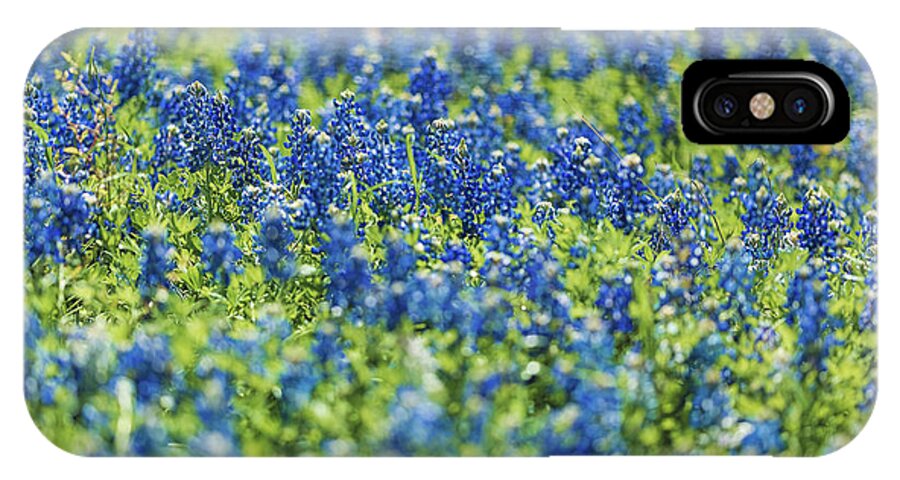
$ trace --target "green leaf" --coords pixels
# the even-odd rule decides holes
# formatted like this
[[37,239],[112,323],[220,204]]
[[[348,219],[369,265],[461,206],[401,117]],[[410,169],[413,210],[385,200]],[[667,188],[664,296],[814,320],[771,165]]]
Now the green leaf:
[[269,165],[270,169],[271,175],[273,182],[278,182],[278,177],[276,165],[273,157],[266,147],[260,144],[259,147],[266,159]]

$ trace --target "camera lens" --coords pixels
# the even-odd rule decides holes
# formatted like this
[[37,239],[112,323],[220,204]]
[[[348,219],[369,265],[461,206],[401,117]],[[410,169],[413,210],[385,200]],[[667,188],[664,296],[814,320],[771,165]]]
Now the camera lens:
[[729,94],[721,94],[714,101],[713,107],[715,112],[719,117],[727,119],[732,117],[737,112],[738,104],[734,96]]
[[800,97],[794,100],[791,105],[792,112],[796,115],[801,116],[808,110],[808,103],[805,98]]
[[812,91],[806,88],[802,88],[791,91],[787,94],[784,100],[784,110],[787,117],[792,121],[798,123],[808,123],[813,121],[817,118],[819,111],[819,103],[818,96]]

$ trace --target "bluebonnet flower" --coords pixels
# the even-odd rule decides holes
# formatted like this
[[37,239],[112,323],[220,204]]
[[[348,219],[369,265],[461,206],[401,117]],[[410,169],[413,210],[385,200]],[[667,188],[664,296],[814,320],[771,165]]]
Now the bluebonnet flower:
[[47,256],[57,263],[64,263],[66,255],[70,253],[81,253],[84,243],[92,239],[96,232],[96,198],[89,192],[83,191],[73,184],[59,185],[51,172],[42,175],[35,185],[29,189],[30,197],[25,206],[25,236],[27,251],[27,260],[30,264],[42,256]]
[[344,39],[325,34],[324,31],[315,31],[303,36],[302,47],[302,53],[296,65],[299,77],[311,79],[319,89],[324,89],[326,79],[334,77],[338,72],[339,67],[346,62],[345,56],[349,48]]
[[717,265],[719,272],[718,286],[724,290],[727,294],[723,309],[735,311],[740,318],[733,321],[724,320],[719,322],[719,330],[726,330],[734,324],[757,314],[755,306],[757,299],[753,292],[756,275],[752,265],[752,257],[744,248],[739,239],[732,239],[727,244],[725,253]]
[[692,158],[690,168],[690,180],[698,181],[704,184],[710,182],[712,175],[712,165],[711,158],[705,153],[694,154]]
[[284,366],[279,378],[280,394],[283,401],[282,416],[290,417],[308,404],[316,387],[322,380],[324,376],[324,372],[316,367],[308,358],[296,358],[286,353],[284,360]]
[[136,400],[139,406],[147,406],[157,401],[172,381],[172,354],[170,350],[169,338],[164,335],[150,335],[140,330],[135,336],[130,348],[119,355],[119,362],[116,375],[130,379],[134,383]]
[[182,134],[181,128],[174,124],[168,124],[160,129],[154,137],[154,153],[149,163],[151,173],[151,185],[155,186],[161,174],[166,174],[171,171],[173,166],[177,164],[187,157],[188,146]]
[[764,160],[758,159],[751,167],[746,181],[742,183],[742,190],[740,197],[746,212],[740,216],[744,226],[741,236],[744,244],[755,260],[766,260],[771,259],[784,242],[784,237],[790,226],[790,210],[782,194],[776,194],[768,175],[768,166]]
[[149,80],[152,76],[152,72],[155,67],[155,60],[157,53],[157,48],[155,42],[155,35],[152,31],[140,29],[129,34],[127,43],[123,45],[117,53],[113,63],[111,74],[117,82],[117,89],[120,93],[121,101],[125,102],[141,93],[147,88]]
[[643,33],[644,37],[641,49],[634,58],[634,65],[638,73],[640,74],[650,82],[658,87],[665,87],[673,77],[673,72],[669,64],[674,55],[675,47],[674,42],[669,41],[659,34],[651,33]]
[[372,95],[376,93],[379,85],[383,77],[384,71],[383,59],[380,54],[360,45],[354,48],[351,52],[345,67],[353,82],[356,87],[356,91],[360,96],[364,97],[362,101],[364,106],[369,104]]
[[[473,351],[478,351],[479,340],[488,339],[492,342],[500,342],[505,339],[509,330],[513,306],[498,292],[490,291],[486,289],[476,289],[471,296],[462,297],[469,312],[459,312],[464,321],[459,322],[457,327],[462,335],[466,337],[469,341],[468,347]],[[460,305],[459,301],[454,304]]]
[[816,179],[819,173],[820,169],[817,163],[819,156],[815,151],[811,145],[793,145],[788,148],[792,159],[790,159],[792,170],[791,182],[796,187],[803,187],[808,182]]
[[704,382],[694,391],[689,419],[690,424],[693,428],[704,429],[715,426],[720,425],[725,418],[732,415],[732,399],[720,385]]
[[861,228],[859,234],[860,242],[866,246],[866,252],[868,256],[874,259],[876,256],[877,250],[878,228],[878,212],[874,208],[865,212],[861,221]]
[[878,284],[876,271],[874,269],[866,276],[865,283],[867,288],[865,294],[865,305],[860,315],[858,322],[859,328],[863,330],[873,330],[877,328],[877,294]]
[[348,342],[341,337],[339,329],[335,321],[329,319],[318,323],[310,348],[313,357],[313,361],[317,368],[326,373],[329,380],[352,380],[352,372],[350,368],[350,363],[345,352]]
[[135,428],[130,440],[128,454],[139,456],[159,456],[171,453],[170,446],[172,441],[165,428],[159,420],[158,415],[149,415]]
[[507,165],[512,163],[515,168],[520,166],[515,160],[509,159],[502,151],[496,150],[491,153],[491,163],[487,168],[481,179],[481,194],[482,214],[487,218],[496,215],[503,215],[515,218],[519,215],[515,210],[518,204],[516,193],[515,179],[507,169]]
[[588,322],[583,328],[575,331],[572,340],[566,346],[578,359],[571,366],[559,361],[553,366],[553,374],[558,385],[562,387],[566,397],[566,404],[551,414],[541,435],[544,454],[556,455],[615,454],[625,452],[624,441],[620,435],[623,418],[621,412],[623,400],[615,384],[612,362],[613,340],[600,325]]
[[175,266],[172,258],[175,252],[168,240],[167,232],[163,226],[150,226],[144,230],[142,237],[144,241],[143,252],[141,259],[141,272],[137,282],[144,295],[151,295],[158,288],[167,288],[172,287],[167,275]]
[[328,299],[332,306],[341,308],[345,311],[354,306],[362,306],[363,296],[367,294],[371,279],[371,272],[365,249],[358,240],[356,234],[356,227],[352,220],[341,216],[329,220],[325,227],[324,232],[327,238],[320,247],[325,256],[322,262],[323,271],[328,275],[330,282],[328,289]]
[[605,36],[608,43],[607,51],[612,55],[611,64],[624,71],[637,74],[645,81],[657,87],[664,87],[672,77],[673,73],[669,65],[675,49],[674,42],[670,42],[660,35],[648,32],[618,32]]
[[522,266],[523,252],[525,247],[522,235],[511,222],[509,218],[498,215],[490,219],[486,224],[482,232],[482,239],[486,247],[485,260],[480,271],[488,285],[514,290],[520,286],[525,276]]
[[657,202],[655,209],[658,215],[658,219],[651,236],[651,245],[657,252],[672,249],[674,243],[673,239],[677,239],[685,229],[694,230],[692,219],[696,221],[698,215],[690,209],[680,190],[676,190],[663,198],[661,202]]
[[855,103],[867,107],[874,103],[875,83],[870,69],[860,52],[847,42],[834,36],[828,32],[821,31],[816,35],[810,35],[807,39],[810,52],[815,60],[833,69],[847,86]]
[[[157,150],[152,161],[154,165],[162,166],[173,159],[179,167],[195,172],[209,166],[226,166],[236,129],[232,108],[228,99],[220,92],[213,94],[201,83],[195,81],[186,88],[175,93],[179,98],[170,115],[176,129],[167,124],[162,126],[158,135]],[[168,147],[160,150],[158,145],[165,145]]]
[[49,130],[52,116],[53,100],[43,83],[41,76],[36,75],[26,82],[24,97],[24,119],[31,124],[26,126],[24,138],[25,158],[25,177],[26,183],[34,182],[45,169],[53,168],[47,150],[53,140],[49,136],[44,140],[37,129],[43,130],[46,134]]
[[720,59],[725,58],[726,50],[724,40],[724,30],[720,29],[698,29],[701,36],[701,41],[698,54],[700,59]]
[[757,31],[755,49],[747,52],[752,58],[759,59],[781,59],[788,58],[791,50],[791,46],[788,39],[782,31],[771,29],[766,29]]
[[660,295],[657,307],[660,312],[668,316],[676,313],[680,307],[690,307],[698,302],[704,284],[702,280],[708,267],[703,258],[704,248],[697,240],[696,235],[692,230],[686,229],[673,239],[672,249],[670,254],[662,256],[654,267],[652,273],[653,284],[664,286],[665,290]]
[[457,241],[450,241],[446,244],[444,252],[440,257],[443,262],[447,264],[451,264],[458,261],[462,267],[465,268],[471,264],[473,260],[472,255],[464,243]]
[[611,331],[628,333],[634,330],[634,325],[628,309],[632,299],[633,278],[627,273],[612,279],[603,281],[600,286],[595,305],[600,310],[602,319],[609,327]]
[[213,222],[209,227],[207,232],[202,239],[203,247],[201,257],[205,271],[211,273],[216,281],[228,286],[231,276],[236,273],[240,273],[240,268],[237,264],[241,259],[243,255],[240,249],[234,244],[235,236],[231,227],[221,222]]
[[115,118],[111,111],[115,108],[116,81],[94,62],[90,58],[83,69],[72,63],[63,71],[58,72],[56,76],[58,82],[64,87],[52,111],[48,133],[60,176],[68,183],[80,182],[91,175],[96,159],[103,149],[109,153],[110,147],[106,142],[113,143],[117,132]]
[[24,218],[26,264],[30,265],[46,254],[59,263],[64,262],[64,257],[58,248],[59,232],[58,228],[54,226],[56,208],[50,203],[55,186],[52,179],[47,181],[50,184],[38,185],[31,189],[30,194],[26,199]]
[[260,231],[256,238],[259,260],[265,271],[267,279],[287,280],[293,276],[296,270],[295,255],[289,248],[295,239],[295,235],[291,228],[285,210],[275,205],[270,205],[265,211],[261,221]]
[[846,144],[843,154],[846,159],[847,169],[857,177],[868,195],[872,195],[875,191],[876,187],[877,166],[875,129],[874,124],[870,119],[852,119],[849,137],[850,141]]
[[[285,52],[270,48],[269,43],[253,42],[244,42],[231,53],[236,68],[225,77],[226,95],[233,101],[235,116],[239,121],[242,128],[251,127],[258,117],[257,110],[264,105],[274,121],[286,122],[297,107],[297,99],[299,92],[297,75],[293,67],[287,62]],[[269,127],[263,133],[267,135],[274,135],[274,129]]]
[[830,349],[837,344],[833,330],[842,326],[842,322],[829,313],[828,304],[830,290],[825,278],[826,273],[820,260],[813,259],[798,270],[788,287],[785,307],[787,311],[785,322],[798,329],[798,350],[797,361],[805,364],[809,364],[820,371],[827,370],[826,362]]
[[[842,253],[847,240],[842,235],[849,232],[849,227],[844,223],[842,215],[836,209],[831,199],[820,186],[814,186],[805,194],[802,208],[796,210],[799,216],[796,226],[799,231],[798,243],[815,257],[834,262]],[[833,272],[838,269],[837,263],[833,263],[828,269]]]
[[569,309],[572,303],[562,285],[562,268],[550,252],[546,248],[536,247],[528,250],[524,270],[524,285],[525,296],[534,303],[537,310],[532,313],[529,319],[529,325],[522,329],[524,334],[528,336],[533,336],[539,340],[539,346],[545,347],[549,345],[549,341],[558,336],[564,326],[570,322]]
[[366,143],[370,141],[371,131],[367,125],[363,123],[361,107],[357,104],[355,93],[349,90],[344,90],[339,97],[332,101],[334,110],[327,124],[327,131],[333,141],[334,149],[332,154],[338,159],[347,171],[352,171],[359,178],[365,178],[364,165],[369,159],[369,154]]
[[874,405],[877,395],[877,385],[875,381],[871,381],[863,387],[863,394],[864,400],[856,407],[860,410],[866,412],[870,412]]
[[643,161],[637,154],[628,154],[618,162],[616,172],[612,177],[608,187],[604,192],[607,209],[607,217],[616,228],[629,232],[633,230],[639,222],[639,216],[650,211],[652,204],[652,199],[642,179],[644,175]]
[[[722,164],[723,173],[720,179],[728,185],[731,185],[735,179],[740,178],[742,171],[741,166],[735,152],[729,150],[724,153]],[[723,199],[726,203],[730,202],[731,198],[730,196]]]
[[622,144],[626,153],[636,153],[642,158],[646,158],[655,152],[655,144],[650,138],[650,133],[648,125],[648,119],[639,103],[632,97],[628,97],[621,104],[618,109],[618,128],[620,132]]
[[399,234],[391,234],[385,241],[385,257],[386,261],[377,271],[389,285],[395,282],[404,282],[410,279],[416,270],[416,266],[418,259],[416,254],[411,246]]
[[74,373],[71,354],[66,350],[52,351],[42,348],[38,348],[31,353],[35,356],[26,364],[25,381],[25,394],[27,400],[46,406],[56,405],[59,400],[67,396],[78,397],[78,384],[75,378]]
[[864,216],[869,204],[869,198],[862,185],[859,181],[856,176],[849,172],[845,171],[840,173],[837,183],[833,191],[833,198],[839,199],[840,209],[849,216],[860,217]]
[[344,180],[342,175],[341,158],[335,154],[335,142],[328,133],[317,130],[313,125],[310,112],[305,110],[297,110],[292,118],[291,129],[284,146],[291,151],[290,157],[286,158],[279,173],[279,179],[287,184],[302,185],[303,196],[312,203],[313,217],[319,223],[328,216],[329,209],[333,207],[342,208],[346,200],[341,193]]
[[368,140],[367,155],[368,159],[361,171],[361,181],[371,193],[370,207],[379,216],[380,222],[386,223],[386,219],[395,220],[404,212],[411,211],[415,201],[416,193],[412,178],[405,142],[394,142],[390,133],[390,125],[381,118],[375,125],[373,136]]
[[497,103],[504,116],[513,117],[516,134],[528,141],[541,144],[551,140],[553,131],[550,127],[552,116],[552,108],[548,100],[547,93],[537,85],[537,80],[532,72],[526,70],[518,74],[510,90],[497,96]]
[[553,240],[555,236],[555,231],[553,227],[557,217],[558,210],[549,202],[538,202],[535,206],[532,220],[538,227],[545,228],[549,239]]
[[205,357],[200,360],[197,373],[202,382],[202,387],[197,390],[193,403],[198,417],[203,424],[203,428],[198,435],[189,441],[188,446],[192,454],[204,456],[230,456],[238,453],[237,440],[235,436],[233,422],[233,408],[230,404],[232,398],[235,394],[235,389],[232,383],[232,376],[214,365],[210,357]]
[[442,407],[430,400],[423,390],[408,386],[402,386],[397,389],[397,398],[390,406],[388,412],[390,425],[388,437],[388,446],[396,453],[402,455],[416,455],[449,456],[454,455],[456,451],[453,424],[450,418]]
[[749,422],[750,428],[750,432],[741,441],[740,447],[741,453],[752,455],[776,454],[783,451],[787,446],[781,436],[781,422],[775,418],[775,420],[753,421]]
[[507,142],[501,150],[493,150],[490,154],[491,160],[503,165],[507,174],[512,180],[513,185],[512,188],[513,198],[516,199],[523,194],[529,196],[533,187],[535,182],[532,174],[532,170],[521,156],[521,146],[515,142]]
[[232,186],[237,190],[243,190],[246,186],[257,184],[260,179],[272,182],[276,180],[272,176],[272,167],[265,158],[264,148],[276,159],[278,154],[277,150],[271,151],[264,144],[265,139],[261,131],[253,127],[249,127],[240,131],[230,147],[227,164]]
[[428,50],[417,67],[410,72],[408,89],[410,94],[418,97],[419,102],[413,113],[411,120],[413,126],[418,129],[423,128],[430,124],[433,120],[447,117],[447,109],[446,102],[453,91],[449,73],[438,66],[436,53]]
[[595,43],[590,42],[591,38],[577,35],[564,44],[566,56],[566,62],[564,66],[553,72],[555,76],[580,81],[595,71],[606,67],[606,59],[602,56]]
[[549,150],[555,157],[552,169],[556,187],[551,191],[554,196],[558,195],[559,199],[547,199],[567,203],[572,202],[572,208],[574,212],[586,220],[599,218],[605,215],[603,194],[608,182],[608,173],[603,159],[595,155],[592,143],[587,137],[572,138],[568,128],[558,128],[557,133],[557,143],[550,146]]
[[659,125],[657,129],[662,138],[662,143],[671,142],[678,142],[680,133],[679,120],[678,113],[669,103],[665,98],[661,98],[654,104],[654,112],[659,120]]
[[680,183],[676,178],[670,164],[664,163],[658,163],[653,174],[647,182],[647,186],[655,193],[657,197],[663,198],[672,193],[680,187]]
[[471,158],[466,138],[461,136],[454,122],[448,119],[437,119],[431,123],[426,138],[426,152],[429,158],[423,165],[422,178],[431,208],[447,220],[451,213],[460,218],[464,233],[471,236],[479,232],[478,218],[483,211],[487,194],[483,188],[484,165]]

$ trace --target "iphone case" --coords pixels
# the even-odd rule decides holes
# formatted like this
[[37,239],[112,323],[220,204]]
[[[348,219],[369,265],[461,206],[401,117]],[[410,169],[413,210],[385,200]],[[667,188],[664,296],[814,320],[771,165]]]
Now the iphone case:
[[[408,456],[658,454],[822,455],[842,447],[861,430],[872,410],[876,388],[876,202],[875,87],[861,54],[840,37],[822,30],[707,30],[668,32],[576,32],[556,30],[331,30],[80,30],[60,37],[40,54],[25,85],[24,173],[25,399],[35,424],[57,447],[82,455]],[[849,137],[838,145],[695,145],[682,137],[679,76],[692,61],[707,58],[810,59],[836,70],[850,89],[853,121]]]

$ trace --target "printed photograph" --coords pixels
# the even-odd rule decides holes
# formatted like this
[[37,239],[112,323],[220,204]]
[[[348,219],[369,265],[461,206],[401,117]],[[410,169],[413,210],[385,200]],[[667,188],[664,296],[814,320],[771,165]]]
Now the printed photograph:
[[[329,29],[319,30],[83,29],[61,36],[37,57],[24,88],[24,394],[33,422],[48,440],[67,452],[88,456],[296,456],[825,455],[849,443],[865,425],[876,398],[877,199],[875,86],[864,58],[842,38],[822,30],[707,30],[672,32],[581,32],[554,30]],[[811,59],[837,72],[851,94],[852,120],[848,138],[835,145],[697,145],[684,138],[681,127],[681,73],[697,59]]]

